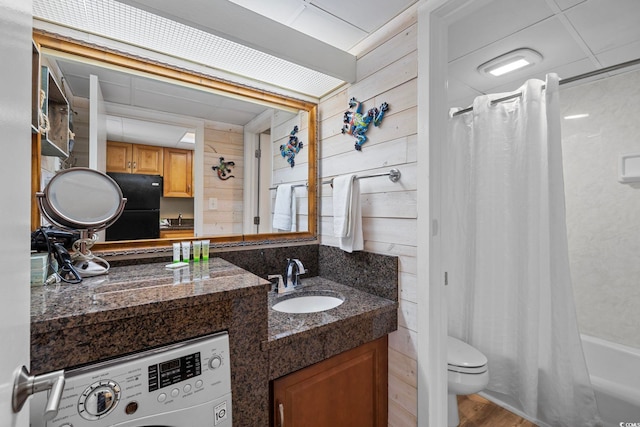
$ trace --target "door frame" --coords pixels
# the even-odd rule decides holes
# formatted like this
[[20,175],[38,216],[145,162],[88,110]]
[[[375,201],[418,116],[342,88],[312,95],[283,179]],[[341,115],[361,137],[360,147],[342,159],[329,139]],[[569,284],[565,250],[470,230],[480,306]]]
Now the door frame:
[[444,270],[442,264],[440,223],[445,214],[441,212],[441,200],[443,176],[442,161],[443,147],[447,140],[448,26],[473,6],[485,3],[491,0],[421,0],[418,7],[418,140],[418,164],[428,166],[418,168],[418,212],[428,212],[428,220],[420,218],[417,226],[418,238],[417,257],[427,262],[418,262],[416,282],[426,284],[418,287],[417,297],[419,309],[418,314],[418,427],[447,426],[447,336],[448,320]]
[[0,353],[0,425],[11,427],[25,427],[29,425],[29,401],[26,402],[20,413],[14,414],[12,408],[12,392],[15,375],[21,366],[30,366],[30,235],[31,154],[32,144],[39,148],[38,141],[31,132],[31,93],[32,45],[32,0],[0,0],[0,50],[4,58],[10,58],[10,66],[1,67],[0,90],[2,97],[0,104],[0,127],[2,131],[1,141],[6,154],[6,160],[0,170],[0,180],[3,184],[0,194],[4,201],[6,208],[0,210],[0,233],[3,238],[3,244],[0,248],[0,267],[2,271],[2,297],[0,301],[0,335],[2,342]]
[[[258,174],[258,168],[254,166],[261,161],[261,167],[271,170],[272,166],[271,161],[271,149],[266,157],[264,161],[256,160],[255,153],[260,145],[260,134],[272,128],[273,115],[273,111],[269,109],[244,126],[244,157],[245,161],[244,174],[244,183],[255,182],[260,178]],[[265,188],[268,193],[271,182],[266,183],[261,183],[259,190],[257,186],[251,186],[249,191],[244,191],[243,214],[243,234],[255,234],[254,216],[258,213],[258,191],[266,195]],[[261,224],[265,224],[270,218],[261,218]],[[266,231],[260,231],[262,234]]]

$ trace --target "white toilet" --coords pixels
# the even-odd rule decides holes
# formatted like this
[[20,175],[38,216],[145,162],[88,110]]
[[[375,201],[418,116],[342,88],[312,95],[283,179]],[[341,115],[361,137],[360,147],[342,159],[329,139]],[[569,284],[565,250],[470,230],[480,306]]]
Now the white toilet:
[[489,379],[488,366],[488,361],[485,355],[475,348],[460,340],[449,336],[447,344],[448,356],[448,427],[455,427],[459,425],[459,415],[456,395],[466,395],[476,393],[484,389],[488,384]]

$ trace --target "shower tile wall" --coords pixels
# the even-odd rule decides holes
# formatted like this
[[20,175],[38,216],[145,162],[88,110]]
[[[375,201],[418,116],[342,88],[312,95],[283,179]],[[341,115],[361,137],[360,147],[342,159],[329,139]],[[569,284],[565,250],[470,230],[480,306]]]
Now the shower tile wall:
[[637,330],[640,320],[640,183],[624,184],[618,182],[618,164],[620,154],[640,153],[640,70],[561,90],[562,115],[589,114],[587,118],[562,121],[564,166],[570,261],[580,332],[640,349],[640,335]]

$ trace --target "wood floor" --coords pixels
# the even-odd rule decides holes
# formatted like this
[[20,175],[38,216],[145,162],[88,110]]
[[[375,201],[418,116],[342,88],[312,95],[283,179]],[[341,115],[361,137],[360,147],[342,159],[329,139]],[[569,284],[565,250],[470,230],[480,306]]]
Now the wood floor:
[[460,418],[460,423],[458,427],[538,427],[529,421],[524,419],[489,401],[478,395],[469,395],[467,396],[458,396],[458,403]]

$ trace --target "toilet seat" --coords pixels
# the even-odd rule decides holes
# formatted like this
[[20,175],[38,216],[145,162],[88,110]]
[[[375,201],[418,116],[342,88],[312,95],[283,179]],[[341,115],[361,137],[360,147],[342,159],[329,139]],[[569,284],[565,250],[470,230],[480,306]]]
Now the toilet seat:
[[447,354],[448,370],[447,374],[448,386],[448,397],[447,408],[448,406],[447,426],[451,427],[455,427],[459,425],[459,415],[456,395],[466,395],[480,392],[487,387],[489,382],[488,361],[487,357],[478,350],[462,341],[458,339],[448,336],[447,347]]
[[465,374],[481,374],[487,371],[487,367],[488,361],[485,355],[470,345],[458,339],[448,336],[447,346],[448,362],[448,371]]

